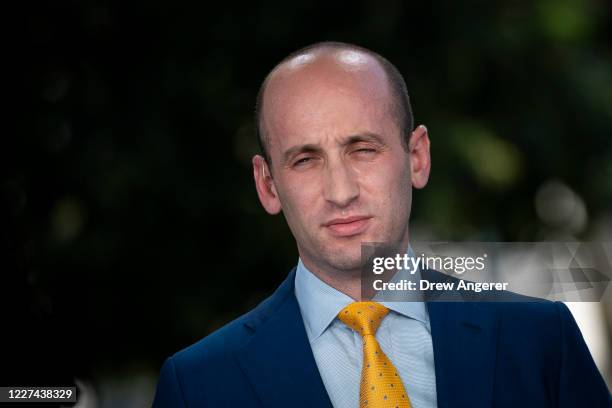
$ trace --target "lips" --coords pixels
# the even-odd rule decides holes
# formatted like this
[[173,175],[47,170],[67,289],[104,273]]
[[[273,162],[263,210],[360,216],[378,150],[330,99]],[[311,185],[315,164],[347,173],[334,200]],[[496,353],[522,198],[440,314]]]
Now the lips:
[[352,217],[341,218],[337,218],[330,221],[323,225],[334,235],[340,237],[348,237],[360,234],[368,227],[369,221],[371,217],[367,216],[350,216]]

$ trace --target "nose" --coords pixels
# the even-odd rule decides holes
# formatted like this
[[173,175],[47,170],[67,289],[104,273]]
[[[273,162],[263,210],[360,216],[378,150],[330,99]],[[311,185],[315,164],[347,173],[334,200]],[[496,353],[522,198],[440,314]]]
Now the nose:
[[359,195],[359,186],[355,173],[340,160],[335,163],[328,163],[323,182],[324,198],[329,202],[341,208],[347,208]]

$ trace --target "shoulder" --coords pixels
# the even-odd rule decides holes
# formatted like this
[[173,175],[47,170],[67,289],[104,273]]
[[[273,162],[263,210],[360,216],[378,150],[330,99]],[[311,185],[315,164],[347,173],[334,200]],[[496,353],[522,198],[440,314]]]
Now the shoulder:
[[520,355],[527,356],[534,361],[540,359],[547,362],[551,367],[559,364],[559,357],[569,343],[584,342],[582,335],[568,307],[562,302],[526,296],[510,292],[505,292],[498,301],[489,299],[478,302],[472,302],[475,310],[487,311],[495,316],[499,344],[501,348],[511,353],[515,359]]
[[494,294],[485,296],[480,300],[475,300],[479,309],[485,308],[493,310],[498,317],[500,325],[504,328],[516,329],[520,329],[519,333],[536,333],[549,332],[560,336],[562,327],[569,319],[573,320],[571,313],[565,304],[559,301],[555,301],[523,295],[508,291],[501,291]]
[[248,341],[249,335],[249,328],[245,325],[256,312],[261,305],[242,315],[192,344],[180,350],[172,355],[175,364],[182,366],[186,364],[194,363],[198,365],[202,362],[217,358],[221,358],[235,350],[241,347],[241,345]]
[[[486,315],[493,318],[488,322],[497,324],[501,332],[512,338],[544,337],[550,340],[557,340],[568,330],[574,330],[576,326],[569,309],[561,302],[532,297],[505,290],[476,292],[451,290],[453,291],[437,292],[437,301],[450,300],[450,310],[455,309],[462,315]],[[434,270],[424,270],[423,275],[436,282],[454,282],[456,287],[460,279]]]
[[153,407],[186,407],[189,400],[189,405],[208,406],[218,406],[218,401],[214,399],[219,395],[218,391],[229,384],[233,384],[240,388],[236,374],[240,369],[234,352],[248,344],[253,335],[256,326],[265,322],[274,312],[279,303],[290,293],[289,276],[277,291],[250,311],[237,318],[193,344],[175,353],[166,359],[161,368]]
[[292,293],[294,270],[292,270],[284,281],[275,292],[251,310],[228,323],[196,342],[173,354],[171,358],[176,366],[182,370],[192,367],[202,367],[202,364],[212,364],[225,361],[233,352],[241,348],[249,342],[256,326],[264,323],[274,312],[278,306],[286,297]]
[[559,301],[555,301],[523,295],[508,291],[500,291],[495,294],[484,297],[479,301],[475,301],[482,307],[487,307],[495,310],[500,318],[509,322],[522,325],[532,325],[541,328],[551,325],[558,327],[571,318],[571,313],[565,304]]
[[563,334],[564,329],[573,318],[568,308],[561,302],[534,298],[513,294],[513,301],[495,302],[488,302],[484,305],[495,309],[499,318],[500,328],[506,331],[515,332],[517,336],[527,340],[530,335],[535,335],[546,338],[550,340],[559,339]]

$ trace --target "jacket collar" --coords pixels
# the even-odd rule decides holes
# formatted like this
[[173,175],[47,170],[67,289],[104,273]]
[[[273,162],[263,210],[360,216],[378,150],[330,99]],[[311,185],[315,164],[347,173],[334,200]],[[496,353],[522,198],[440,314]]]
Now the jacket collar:
[[264,407],[290,406],[295,407],[328,407],[332,406],[318,370],[306,333],[303,321],[294,292],[295,267],[282,284],[270,298],[254,311],[244,325],[254,332],[249,341],[235,353],[241,367],[251,382]]
[[[252,312],[244,324],[252,333],[250,340],[240,349],[235,352],[239,364],[251,382],[263,405],[267,407],[289,406],[300,407],[331,407],[331,403],[319,373],[308,339],[294,290],[295,272],[294,267],[275,293]],[[492,405],[493,376],[496,350],[498,320],[493,308],[482,302],[450,301],[437,301],[429,298],[427,305],[430,320],[434,355],[438,404],[440,408],[455,406],[488,407]],[[446,281],[449,277],[436,271],[422,270],[422,278],[434,281]]]

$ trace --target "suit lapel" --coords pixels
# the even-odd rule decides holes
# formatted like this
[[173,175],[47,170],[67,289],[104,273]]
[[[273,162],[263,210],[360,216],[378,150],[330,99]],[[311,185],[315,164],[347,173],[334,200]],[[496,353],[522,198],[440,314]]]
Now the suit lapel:
[[250,380],[264,406],[269,407],[285,406],[298,407],[331,407],[331,403],[322,381],[310,346],[294,291],[295,268],[272,297],[270,304],[244,324],[254,332],[250,341],[241,349],[235,353],[241,367]]
[[[331,403],[322,381],[307,337],[299,307],[294,294],[295,268],[268,302],[244,324],[254,332],[249,342],[235,354],[242,369],[251,382],[263,405],[267,407],[285,406],[300,407],[331,407]],[[427,304],[430,320],[434,354],[438,408],[459,407],[483,408],[492,406],[493,379],[496,349],[497,329],[497,317],[492,307],[487,307],[487,303],[458,301],[445,302],[429,300]],[[422,275],[431,280],[447,279],[441,274],[431,275],[429,270]]]
[[497,318],[492,307],[486,307],[487,303],[475,302],[459,302],[427,302],[430,318],[434,355],[438,404],[439,408],[454,407],[468,407],[475,408],[492,406],[492,397],[497,337]]

